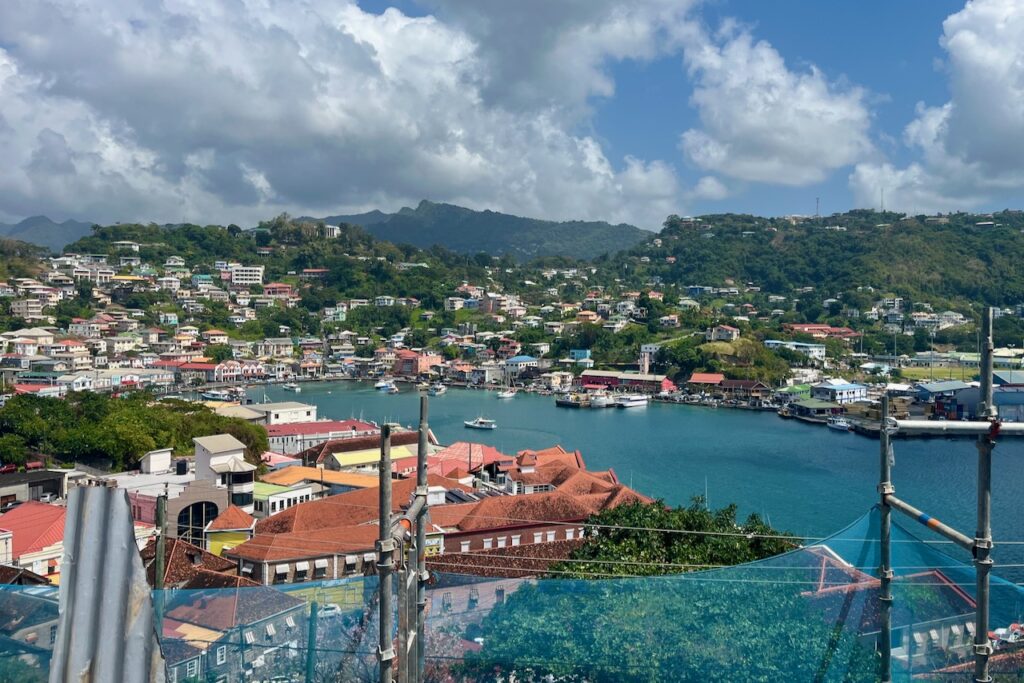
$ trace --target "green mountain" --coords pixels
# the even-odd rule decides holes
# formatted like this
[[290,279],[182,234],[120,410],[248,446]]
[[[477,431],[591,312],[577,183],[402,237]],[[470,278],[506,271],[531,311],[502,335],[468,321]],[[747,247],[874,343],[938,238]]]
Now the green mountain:
[[586,259],[627,249],[650,237],[651,233],[627,224],[612,225],[606,222],[584,221],[559,222],[527,218],[491,211],[477,211],[449,204],[431,202],[424,200],[414,209],[406,207],[391,215],[377,211],[351,216],[329,216],[322,220],[328,223],[348,223],[362,226],[375,237],[395,243],[403,243],[425,248],[438,245],[460,253],[486,253],[494,255],[509,255],[522,260],[540,256],[566,256]]
[[53,221],[45,216],[32,216],[14,224],[6,224],[0,223],[0,236],[41,246],[58,252],[66,245],[77,240],[90,233],[92,223],[69,220],[59,223]]

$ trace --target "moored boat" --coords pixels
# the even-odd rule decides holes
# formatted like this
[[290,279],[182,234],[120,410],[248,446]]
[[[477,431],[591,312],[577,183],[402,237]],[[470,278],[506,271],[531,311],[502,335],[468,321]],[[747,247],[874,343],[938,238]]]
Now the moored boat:
[[594,392],[589,395],[590,407],[595,409],[600,408],[604,408],[615,407],[616,404],[615,397],[607,392],[601,391]]
[[290,391],[296,393],[301,393],[301,387],[297,383],[293,382],[282,384],[282,388],[287,391]]
[[510,388],[501,392],[497,393],[497,398],[502,399],[510,399],[515,397],[517,393],[515,389]]
[[479,429],[492,430],[497,428],[496,421],[481,417],[479,417],[472,420],[464,421],[464,425],[468,428]]
[[580,408],[588,406],[589,402],[584,395],[578,394],[567,394],[567,395],[556,396],[555,402],[556,406],[574,408]]
[[648,405],[649,399],[648,395],[638,394],[621,394],[615,398],[615,405],[620,408],[643,407]]
[[832,416],[827,419],[826,426],[831,429],[847,432],[851,431],[852,427],[848,420],[840,416]]
[[217,401],[229,401],[234,399],[232,393],[226,390],[207,390],[200,394],[204,400]]
[[446,393],[447,387],[443,384],[438,382],[430,386],[427,393],[431,396],[440,396]]

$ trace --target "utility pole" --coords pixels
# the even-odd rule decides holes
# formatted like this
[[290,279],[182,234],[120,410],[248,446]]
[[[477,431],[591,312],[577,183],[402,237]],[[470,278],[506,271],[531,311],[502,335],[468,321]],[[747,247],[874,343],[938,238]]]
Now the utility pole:
[[156,513],[156,522],[158,530],[158,535],[156,540],[155,571],[155,577],[154,586],[156,590],[156,616],[158,629],[162,629],[164,598],[165,560],[167,525],[166,518],[167,490],[168,486],[165,482],[164,493],[157,498]]
[[379,539],[377,543],[379,591],[379,644],[378,655],[380,683],[393,683],[392,670],[395,655],[392,638],[392,590],[391,581],[393,565],[393,553],[396,546],[391,529],[392,491],[391,482],[391,428],[389,424],[384,424],[381,431],[382,435],[379,469]]

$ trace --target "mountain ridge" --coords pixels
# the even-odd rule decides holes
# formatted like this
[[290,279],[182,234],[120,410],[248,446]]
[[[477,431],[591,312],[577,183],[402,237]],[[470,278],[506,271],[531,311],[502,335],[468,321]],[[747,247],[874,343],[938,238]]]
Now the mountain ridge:
[[15,224],[0,223],[0,236],[44,247],[59,252],[65,245],[73,242],[88,234],[91,230],[93,224],[89,222],[83,222],[70,219],[58,223],[44,215],[29,216]]
[[654,234],[625,223],[614,225],[604,221],[558,221],[530,218],[488,210],[479,211],[456,205],[422,200],[415,208],[403,207],[396,212],[389,214],[377,210],[361,214],[328,216],[322,219],[328,223],[347,223],[361,226],[378,239],[425,248],[437,245],[462,253],[484,252],[497,255],[507,254],[522,259],[544,256],[567,256],[587,259],[633,247]]

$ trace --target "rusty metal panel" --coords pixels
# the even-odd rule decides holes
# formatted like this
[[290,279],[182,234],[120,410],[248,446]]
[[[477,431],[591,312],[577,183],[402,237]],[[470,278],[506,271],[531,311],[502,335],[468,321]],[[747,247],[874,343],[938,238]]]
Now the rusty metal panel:
[[124,682],[135,683],[162,682],[165,678],[163,661],[154,627],[155,618],[151,594],[136,543],[128,499],[124,490],[97,486],[74,488],[69,494],[60,589],[60,616],[48,683]]

